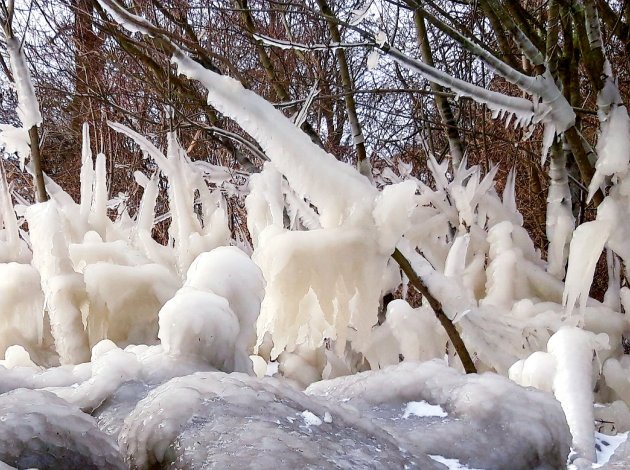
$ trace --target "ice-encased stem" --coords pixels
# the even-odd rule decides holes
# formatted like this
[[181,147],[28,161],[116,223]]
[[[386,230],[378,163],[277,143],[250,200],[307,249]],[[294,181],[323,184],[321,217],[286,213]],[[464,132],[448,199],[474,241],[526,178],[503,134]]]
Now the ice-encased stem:
[[[10,25],[5,25],[6,46],[9,57],[13,79],[17,91],[18,99],[17,113],[23,127],[28,133],[36,199],[39,203],[48,200],[41,163],[38,126],[42,121],[38,102],[27,65],[21,42],[13,36]],[[24,165],[25,155],[20,155],[21,164]]]
[[572,213],[571,196],[568,180],[568,174],[566,166],[566,155],[560,143],[556,142],[551,149],[550,174],[550,183],[547,200],[546,229],[547,238],[549,242],[547,271],[559,279],[563,279],[568,255],[568,246],[574,227],[574,218]]

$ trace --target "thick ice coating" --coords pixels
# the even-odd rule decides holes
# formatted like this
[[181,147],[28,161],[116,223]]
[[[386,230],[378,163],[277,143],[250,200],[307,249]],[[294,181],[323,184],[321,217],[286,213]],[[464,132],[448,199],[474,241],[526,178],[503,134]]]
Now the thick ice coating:
[[93,419],[65,401],[48,392],[23,389],[18,389],[0,396],[0,461],[20,469],[35,468],[42,470],[65,468],[86,469],[126,469],[114,441],[98,429]]
[[410,454],[385,431],[367,420],[361,419],[353,412],[314,397],[309,397],[274,379],[259,379],[241,374],[216,373],[199,373],[172,380],[149,393],[128,417],[119,436],[119,444],[127,463],[134,468],[151,468],[156,465],[166,468],[242,468],[246,469],[299,468],[336,468],[345,469],[368,468],[411,468],[436,469],[441,468],[425,456]]
[[200,254],[191,265],[187,273],[185,284],[161,309],[159,315],[159,338],[165,351],[169,354],[177,356],[190,356],[205,360],[214,367],[227,372],[238,371],[253,374],[252,362],[249,358],[256,341],[255,325],[264,293],[264,282],[259,269],[244,252],[235,247],[222,247]]
[[[501,468],[519,470],[564,468],[569,451],[570,435],[560,404],[548,394],[531,389],[524,389],[505,378],[491,373],[476,375],[464,375],[446,366],[443,362],[435,360],[423,363],[406,362],[378,371],[370,371],[313,384],[306,390],[307,394],[354,407],[364,416],[372,419],[396,438],[404,446],[416,454],[428,453],[456,459],[472,468]],[[413,416],[403,419],[409,403],[421,401],[440,406],[448,413],[447,417],[419,417]]]

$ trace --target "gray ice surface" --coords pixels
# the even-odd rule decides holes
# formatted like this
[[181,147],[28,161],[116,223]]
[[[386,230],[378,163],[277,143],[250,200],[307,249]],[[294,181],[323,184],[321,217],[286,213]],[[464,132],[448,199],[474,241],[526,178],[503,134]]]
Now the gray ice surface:
[[22,389],[17,389],[0,396],[0,461],[20,469],[36,468],[40,470],[53,469],[121,469],[126,468],[113,440],[99,430],[93,418],[50,392]]

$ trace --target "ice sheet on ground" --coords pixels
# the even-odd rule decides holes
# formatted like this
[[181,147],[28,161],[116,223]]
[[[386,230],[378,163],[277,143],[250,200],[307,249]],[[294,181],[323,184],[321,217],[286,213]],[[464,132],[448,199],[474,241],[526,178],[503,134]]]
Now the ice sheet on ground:
[[615,436],[611,436],[599,433],[595,433],[597,461],[593,466],[593,468],[602,468],[608,463],[620,445],[628,441],[628,432],[618,434]]
[[446,466],[450,470],[484,470],[482,469],[474,469],[465,465],[461,464],[458,459],[448,459],[444,457],[437,455],[429,455],[430,458]]

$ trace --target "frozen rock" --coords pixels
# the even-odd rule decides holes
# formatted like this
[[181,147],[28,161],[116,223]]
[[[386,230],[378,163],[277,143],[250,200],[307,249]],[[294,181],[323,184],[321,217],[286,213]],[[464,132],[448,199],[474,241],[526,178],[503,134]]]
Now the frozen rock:
[[0,396],[0,461],[17,468],[60,469],[125,469],[124,464],[113,441],[98,429],[93,419],[68,403],[49,392],[18,389]]
[[114,439],[117,439],[124,422],[127,417],[134,409],[139,401],[144,398],[153,387],[141,381],[134,380],[126,382],[121,386],[96,410],[91,414],[95,419],[100,430]]
[[[416,363],[406,362],[376,372],[372,371],[312,384],[305,392],[312,396],[318,396],[356,408],[361,415],[371,418],[415,455],[439,455],[449,459],[456,459],[471,468],[483,468],[521,470],[565,468],[571,436],[560,404],[550,394],[520,387],[507,379],[492,373],[464,375],[438,361]],[[404,419],[409,402],[422,402],[440,406],[448,415],[421,416],[409,415]]]
[[253,468],[260,469],[291,468],[338,468],[345,469],[368,468],[410,468],[439,469],[439,465],[424,455],[413,456],[389,434],[368,420],[361,419],[356,412],[315,397],[310,397],[273,378],[260,379],[242,374],[214,372],[196,374],[174,379],[153,390],[138,405],[126,420],[119,436],[119,443],[126,462],[133,468]]

